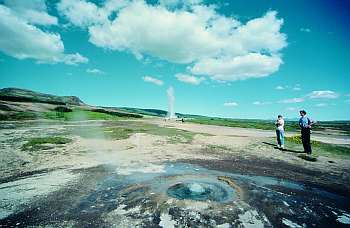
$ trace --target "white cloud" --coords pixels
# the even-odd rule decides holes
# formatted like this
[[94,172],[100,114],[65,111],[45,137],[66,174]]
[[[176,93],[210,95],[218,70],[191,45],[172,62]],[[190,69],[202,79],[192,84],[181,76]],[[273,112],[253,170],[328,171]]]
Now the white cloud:
[[95,68],[91,69],[89,67],[86,71],[87,73],[96,74],[102,74],[100,75],[105,74],[105,72]]
[[303,32],[310,33],[311,31],[311,29],[307,28],[300,28],[300,31]]
[[339,94],[336,93],[332,91],[328,90],[323,90],[325,91],[313,91],[309,94],[306,96],[312,99],[335,99],[339,97]]
[[38,63],[57,63],[62,62],[71,65],[88,62],[88,59],[78,53],[74,54],[64,54],[64,46],[59,34],[45,32],[35,26],[30,24],[22,18],[18,17],[10,8],[0,5],[0,51],[1,51],[10,56],[20,59],[25,59],[29,58],[37,60]]
[[208,75],[213,79],[223,81],[228,81],[243,80],[249,78],[256,78],[265,77],[278,70],[279,67],[282,61],[279,57],[275,56],[268,56],[256,53],[250,53],[243,56],[239,56],[232,58],[223,58],[217,59],[213,58],[205,59],[199,61],[195,64],[191,70],[193,74]]
[[19,17],[22,18],[31,24],[44,25],[56,25],[59,23],[58,22],[57,18],[47,13],[47,7],[45,1],[46,0],[37,0],[33,1],[29,0],[5,0],[4,5],[12,9],[14,14]]
[[198,85],[203,81],[206,79],[203,77],[197,77],[190,75],[188,75],[179,73],[174,76],[178,79],[178,80],[183,82],[186,83],[194,85]]
[[163,81],[150,76],[145,76],[142,78],[145,82],[149,82],[155,84],[159,86],[161,86],[165,83]]
[[[276,18],[276,11],[271,11],[262,17],[250,20],[245,25],[231,17],[228,17],[218,14],[212,6],[199,5],[200,1],[173,0],[163,1],[158,5],[150,5],[143,1],[122,1],[124,5],[115,7],[116,17],[112,20],[108,18],[113,10],[112,6],[108,11],[105,3],[101,8],[92,3],[81,0],[77,1],[63,0],[59,5],[58,9],[72,24],[83,27],[88,27],[90,37],[89,41],[98,47],[118,51],[126,51],[134,54],[137,59],[142,59],[145,54],[174,63],[188,64],[192,74],[199,75],[206,75],[216,80],[227,81],[241,80],[249,78],[265,77],[277,71],[282,63],[280,52],[287,44],[285,34],[279,32],[284,20]],[[166,6],[179,4],[191,6],[171,10]]]
[[324,103],[319,103],[314,106],[319,107],[324,107],[328,106],[328,104]]
[[59,12],[63,15],[73,24],[77,26],[84,27],[85,27],[96,24],[108,22],[108,12],[91,2],[87,2],[83,0],[77,0],[73,1],[69,0],[62,0],[57,4],[57,8]]
[[224,106],[227,107],[234,107],[238,106],[238,103],[234,102],[228,102],[224,103]]
[[271,102],[266,102],[256,101],[252,103],[254,104],[252,105],[268,105],[273,103]]
[[304,102],[304,98],[290,98],[292,99],[287,99],[279,101],[278,103],[299,103]]
[[203,19],[192,13],[181,11],[172,12],[162,7],[150,6],[141,1],[138,1],[131,4],[120,11],[117,18],[113,22],[102,25],[96,25],[89,28],[90,36],[90,42],[98,46],[114,50],[122,51],[127,50],[140,57],[144,54],[148,54],[171,62],[180,63],[190,63],[199,58],[212,55],[218,52],[219,46],[217,39],[205,29]]
[[199,4],[203,1],[201,0],[159,0],[159,4],[163,6],[172,7],[176,7],[178,6],[183,7],[187,7]]
[[286,85],[282,86],[283,85],[279,85],[274,88],[277,90],[281,90],[290,89],[296,91],[300,91],[301,89],[300,84],[297,84],[293,86]]

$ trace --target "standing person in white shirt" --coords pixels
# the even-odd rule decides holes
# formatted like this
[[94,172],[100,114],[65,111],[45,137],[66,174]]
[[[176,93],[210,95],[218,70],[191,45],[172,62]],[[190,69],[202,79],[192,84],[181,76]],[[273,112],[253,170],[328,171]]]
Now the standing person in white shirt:
[[275,126],[276,124],[276,128],[277,144],[278,148],[284,149],[284,120],[282,116],[283,115],[278,115],[278,119],[276,121]]

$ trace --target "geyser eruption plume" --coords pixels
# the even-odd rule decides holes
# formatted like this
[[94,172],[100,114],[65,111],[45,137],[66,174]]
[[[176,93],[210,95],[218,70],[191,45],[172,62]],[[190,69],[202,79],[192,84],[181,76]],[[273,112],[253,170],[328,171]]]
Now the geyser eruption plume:
[[169,119],[173,119],[176,118],[175,112],[174,109],[175,98],[174,94],[174,90],[172,86],[170,86],[167,91],[168,101],[168,117]]

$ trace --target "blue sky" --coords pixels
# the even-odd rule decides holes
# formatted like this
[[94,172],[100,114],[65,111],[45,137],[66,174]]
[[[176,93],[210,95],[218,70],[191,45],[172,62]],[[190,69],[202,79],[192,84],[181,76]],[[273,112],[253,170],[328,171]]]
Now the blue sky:
[[270,119],[280,114],[290,118],[298,117],[298,110],[303,108],[316,120],[331,120],[350,119],[350,77],[349,73],[350,53],[349,4],[345,1],[219,1],[184,0],[138,1],[114,0],[86,1],[0,0],[0,87],[17,87],[58,95],[77,95],[85,102],[93,105],[167,109],[166,91],[171,85],[175,91],[175,112],[235,118],[251,118]]

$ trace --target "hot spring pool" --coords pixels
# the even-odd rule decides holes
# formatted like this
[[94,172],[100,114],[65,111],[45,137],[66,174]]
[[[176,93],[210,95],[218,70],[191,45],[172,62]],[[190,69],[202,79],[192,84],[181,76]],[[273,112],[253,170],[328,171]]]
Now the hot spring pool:
[[219,202],[226,202],[233,199],[235,195],[235,190],[229,186],[224,183],[213,182],[195,181],[188,181],[186,182],[178,183],[169,187],[166,193],[171,197],[182,200],[186,199],[190,200],[203,201],[209,200]]

